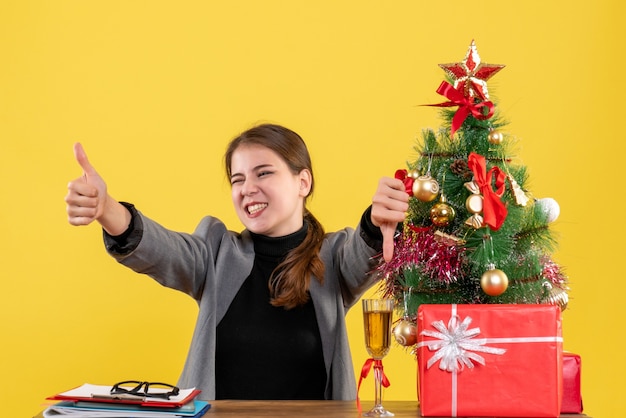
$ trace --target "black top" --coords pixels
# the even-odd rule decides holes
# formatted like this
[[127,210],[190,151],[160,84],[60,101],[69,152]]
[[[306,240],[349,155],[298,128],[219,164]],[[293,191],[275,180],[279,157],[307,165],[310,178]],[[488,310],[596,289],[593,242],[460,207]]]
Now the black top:
[[[222,321],[218,324],[216,334],[216,375],[215,379],[216,399],[323,399],[327,380],[319,330],[312,301],[301,307],[288,310],[271,306],[268,285],[270,274],[289,251],[302,242],[306,234],[306,224],[300,231],[284,237],[272,238],[251,233],[256,253],[252,271],[239,291]],[[132,216],[128,229],[120,236],[111,236],[103,230],[107,250],[113,254],[123,255],[132,252],[142,239],[143,231],[138,212],[131,203],[119,202],[129,210]],[[371,223],[371,205],[362,215],[360,237],[372,248],[379,248],[382,244],[382,235],[380,229]]]
[[216,353],[216,399],[324,399],[326,376],[321,340],[312,299],[304,305],[289,310],[271,305],[268,281],[272,272],[289,251],[301,243],[307,234],[306,224],[301,230],[287,236],[275,238],[252,234],[256,254],[252,271],[237,294],[217,328]]

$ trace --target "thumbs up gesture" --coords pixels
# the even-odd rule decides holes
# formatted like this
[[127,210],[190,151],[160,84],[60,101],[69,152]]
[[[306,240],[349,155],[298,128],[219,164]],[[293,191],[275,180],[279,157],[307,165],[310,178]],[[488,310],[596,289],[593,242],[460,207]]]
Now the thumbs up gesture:
[[127,209],[108,194],[106,184],[90,163],[81,144],[77,142],[74,146],[75,158],[83,171],[83,175],[68,184],[68,192],[65,198],[69,224],[77,226],[87,225],[96,220],[111,235],[121,235],[128,227],[132,216]]
[[65,198],[67,214],[69,223],[73,225],[87,225],[102,216],[105,207],[107,196],[107,187],[105,183],[90,163],[84,150],[80,143],[74,144],[74,151],[75,157],[83,172],[82,176],[70,182],[68,186],[68,193]]

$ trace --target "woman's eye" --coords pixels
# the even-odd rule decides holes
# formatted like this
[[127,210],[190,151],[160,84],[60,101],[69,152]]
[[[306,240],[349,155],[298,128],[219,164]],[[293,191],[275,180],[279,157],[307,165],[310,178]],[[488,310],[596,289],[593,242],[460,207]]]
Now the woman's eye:
[[272,174],[272,172],[268,171],[261,171],[263,172],[259,172],[258,176],[260,177],[264,177],[264,176]]

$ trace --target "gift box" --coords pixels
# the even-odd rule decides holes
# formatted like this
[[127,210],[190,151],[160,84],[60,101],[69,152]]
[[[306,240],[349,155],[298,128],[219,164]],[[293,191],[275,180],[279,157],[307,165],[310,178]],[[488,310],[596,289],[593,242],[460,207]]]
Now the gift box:
[[422,416],[439,416],[454,417],[458,416],[539,417],[558,417],[561,411],[563,358],[560,308],[553,305],[421,305],[418,310],[418,338],[417,349],[418,371],[418,396]]
[[578,414],[583,413],[583,405],[581,391],[581,359],[579,355],[574,353],[564,352],[563,355],[563,395],[562,400],[561,413]]

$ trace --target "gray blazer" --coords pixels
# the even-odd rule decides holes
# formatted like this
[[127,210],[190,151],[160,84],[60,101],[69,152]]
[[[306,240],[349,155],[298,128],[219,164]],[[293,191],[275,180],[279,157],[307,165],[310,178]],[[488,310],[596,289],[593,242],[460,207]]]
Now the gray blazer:
[[[121,251],[105,233],[105,243],[110,254],[121,263],[137,272],[149,275],[165,286],[187,293],[198,302],[199,312],[192,340],[184,368],[178,383],[180,387],[195,387],[201,390],[200,399],[211,400],[215,398],[215,362],[216,328],[243,283],[251,271],[255,255],[250,234],[245,230],[241,233],[229,232],[222,222],[212,217],[204,217],[193,234],[172,232],[139,213],[135,212],[134,231],[129,239],[129,245]],[[356,398],[356,385],[344,316],[347,311],[376,280],[369,274],[375,263],[373,256],[380,252],[382,241],[366,234],[360,225],[356,229],[348,228],[326,235],[321,250],[321,257],[326,266],[323,285],[314,279],[310,281],[310,291],[320,331],[327,376],[325,398],[351,401]]]

